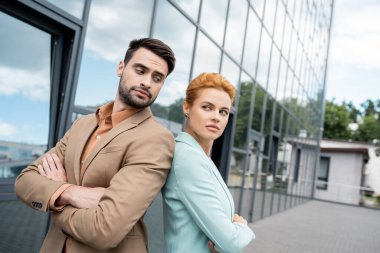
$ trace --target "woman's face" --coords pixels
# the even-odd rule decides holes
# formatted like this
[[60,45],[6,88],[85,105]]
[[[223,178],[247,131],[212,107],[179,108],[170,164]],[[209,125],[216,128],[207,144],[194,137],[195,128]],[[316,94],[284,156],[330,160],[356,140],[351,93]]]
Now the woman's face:
[[225,91],[213,88],[205,88],[199,92],[198,97],[194,102],[192,106],[185,102],[183,106],[184,113],[188,115],[186,131],[190,134],[197,140],[202,143],[207,142],[211,142],[221,136],[227,124],[232,102],[230,96]]

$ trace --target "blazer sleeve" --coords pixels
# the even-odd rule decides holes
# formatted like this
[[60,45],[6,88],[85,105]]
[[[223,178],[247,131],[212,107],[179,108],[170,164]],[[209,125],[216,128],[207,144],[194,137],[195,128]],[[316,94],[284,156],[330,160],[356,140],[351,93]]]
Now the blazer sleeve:
[[177,181],[179,189],[179,195],[181,200],[197,225],[215,245],[216,249],[220,252],[231,253],[241,252],[254,237],[252,230],[246,225],[239,223],[233,223],[230,217],[227,216],[217,195],[212,179],[213,175],[209,168],[211,162],[203,158],[195,151],[187,150],[187,152],[182,152],[176,159],[176,163],[173,167],[173,172]]
[[127,153],[127,161],[119,171],[113,177],[108,188],[106,190],[97,207],[88,209],[78,209],[71,206],[66,206],[62,212],[56,212],[52,214],[53,221],[56,225],[62,228],[63,232],[71,236],[76,240],[81,242],[94,248],[103,250],[115,247],[126,237],[138,220],[142,218],[148,208],[164,184],[171,164],[174,148],[174,139],[170,132],[160,133],[159,135],[142,138],[138,145],[133,145]]
[[[42,156],[29,165],[22,171],[15,181],[15,192],[17,197],[24,202],[30,207],[37,210],[42,211],[49,211],[49,201],[51,197],[65,182],[60,182],[51,180],[45,177],[40,175],[37,168],[38,164],[42,164]],[[66,133],[62,139],[58,142],[54,148],[50,149],[47,153],[54,153],[58,156],[61,161],[64,161],[67,143],[70,136],[71,130],[76,123],[79,119],[74,122],[72,127]]]

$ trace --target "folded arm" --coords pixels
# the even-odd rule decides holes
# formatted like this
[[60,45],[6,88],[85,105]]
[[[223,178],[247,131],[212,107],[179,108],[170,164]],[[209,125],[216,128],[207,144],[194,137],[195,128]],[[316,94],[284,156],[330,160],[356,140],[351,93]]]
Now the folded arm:
[[245,220],[238,216],[234,220],[227,216],[218,197],[212,178],[213,176],[210,172],[208,166],[210,166],[207,161],[200,159],[194,159],[195,155],[191,155],[187,152],[182,154],[179,158],[181,162],[178,166],[174,165],[174,172],[180,191],[180,198],[195,222],[199,227],[214,244],[217,251],[224,252],[240,252],[254,237],[252,230],[246,225]]
[[71,235],[74,239],[92,247],[99,249],[106,249],[116,247],[125,237],[136,223],[145,213],[165,182],[167,174],[171,164],[173,148],[173,138],[167,134],[154,139],[150,139],[148,144],[144,141],[130,149],[130,152],[126,156],[125,164],[113,177],[108,188],[105,189],[104,194],[96,207],[87,209],[80,209],[70,206],[66,206],[62,212],[57,212],[52,214],[53,222],[62,229],[65,233]]

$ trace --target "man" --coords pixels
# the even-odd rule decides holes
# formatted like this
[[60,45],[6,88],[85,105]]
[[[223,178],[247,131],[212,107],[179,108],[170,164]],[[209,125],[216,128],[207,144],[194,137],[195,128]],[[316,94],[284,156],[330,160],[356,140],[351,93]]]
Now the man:
[[174,138],[167,129],[155,122],[149,107],[156,98],[167,76],[174,69],[175,58],[171,49],[159,40],[144,38],[131,42],[124,58],[119,64],[117,71],[120,81],[115,101],[99,108],[96,113],[84,116],[75,121],[69,130],[53,149],[23,170],[16,180],[15,189],[17,196],[29,206],[40,211],[52,211],[52,223],[40,252],[56,253],[67,252],[147,252],[147,233],[142,220],[147,209],[160,190],[164,183],[171,164],[174,146]]

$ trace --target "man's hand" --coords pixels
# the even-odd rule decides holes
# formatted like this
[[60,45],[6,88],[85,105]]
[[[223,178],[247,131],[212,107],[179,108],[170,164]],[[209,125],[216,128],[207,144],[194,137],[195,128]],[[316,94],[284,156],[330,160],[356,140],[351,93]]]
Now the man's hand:
[[241,223],[247,225],[247,221],[241,216],[237,215],[239,214],[234,214],[233,221],[235,223]]
[[100,187],[92,188],[74,185],[72,185],[66,189],[60,196],[56,201],[57,206],[58,205],[71,205],[77,208],[91,208],[96,207],[99,203],[100,200],[104,193],[105,189],[106,188]]
[[38,166],[38,170],[41,175],[46,177],[54,181],[67,182],[67,177],[65,169],[61,162],[56,154],[52,153],[54,154],[45,154],[45,155],[42,159],[42,166],[40,163]]

